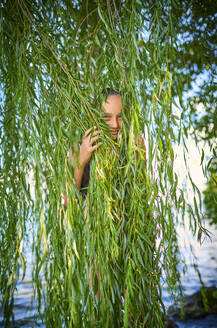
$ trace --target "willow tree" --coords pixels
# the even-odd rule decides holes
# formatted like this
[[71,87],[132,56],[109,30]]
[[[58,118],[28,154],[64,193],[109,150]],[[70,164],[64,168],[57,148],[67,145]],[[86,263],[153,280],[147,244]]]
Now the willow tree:
[[[176,300],[181,298],[180,274],[177,267],[180,261],[176,229],[177,221],[188,213],[193,233],[200,236],[202,231],[200,215],[196,202],[196,209],[186,202],[184,191],[178,187],[178,178],[173,166],[174,160],[173,144],[184,142],[185,136],[181,119],[174,115],[172,90],[173,78],[168,63],[175,63],[174,43],[178,34],[174,30],[172,10],[179,3],[175,1],[149,3],[140,1],[50,1],[4,0],[1,5],[0,69],[1,89],[1,201],[0,219],[1,249],[0,263],[1,299],[4,308],[5,326],[9,326],[13,308],[13,296],[17,279],[17,267],[21,265],[25,276],[25,259],[22,252],[29,223],[34,240],[33,248],[35,260],[33,271],[33,284],[38,303],[38,310],[48,328],[53,324],[58,327],[162,327],[163,323],[162,285],[166,283],[170,293]],[[103,131],[103,146],[95,155],[91,163],[91,176],[87,197],[84,202],[74,185],[73,168],[67,157],[69,150],[81,139],[85,131],[92,126],[96,126]],[[125,123],[118,144],[111,141],[101,116],[101,102],[107,86],[122,93]],[[147,149],[147,162],[146,169],[140,155],[141,149],[136,141],[139,135],[144,137]],[[67,209],[63,205],[63,196],[66,192],[68,196]],[[30,190],[30,176],[33,176],[33,185]],[[96,297],[98,287],[100,298]]]

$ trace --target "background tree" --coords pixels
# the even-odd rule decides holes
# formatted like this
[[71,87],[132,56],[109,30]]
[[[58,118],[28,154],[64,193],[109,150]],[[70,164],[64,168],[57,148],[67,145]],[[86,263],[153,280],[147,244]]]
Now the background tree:
[[217,174],[216,176],[217,168],[217,163],[215,162],[213,162],[210,167],[210,179],[208,180],[207,187],[203,193],[204,193],[204,201],[206,212],[207,217],[210,221],[210,223],[215,224],[217,224]]
[[[207,175],[208,183],[207,189],[204,192],[204,200],[207,216],[212,222],[216,222],[216,181],[217,167],[215,163],[216,157],[217,137],[216,133],[217,129],[216,88],[216,74],[217,54],[216,50],[217,34],[216,20],[217,12],[217,4],[210,1],[193,0],[195,1],[184,1],[174,2],[172,7],[166,5],[161,17],[166,27],[167,18],[166,11],[171,10],[172,20],[169,22],[174,34],[172,34],[173,41],[169,50],[171,55],[169,56],[168,63],[169,69],[173,76],[172,93],[176,102],[180,108],[183,119],[183,126],[186,136],[189,132],[194,135],[196,141],[202,141],[209,145],[212,156],[208,161],[202,149],[202,163],[209,169],[206,171],[211,173]],[[156,35],[160,44],[164,43],[166,33]]]

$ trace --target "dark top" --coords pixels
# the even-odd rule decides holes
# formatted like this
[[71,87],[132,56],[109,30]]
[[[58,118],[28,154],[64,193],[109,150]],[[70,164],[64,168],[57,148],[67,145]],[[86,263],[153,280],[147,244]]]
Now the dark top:
[[85,166],[82,178],[80,190],[81,194],[82,194],[82,198],[85,199],[87,195],[88,188],[90,177],[90,162],[87,162],[89,163]]

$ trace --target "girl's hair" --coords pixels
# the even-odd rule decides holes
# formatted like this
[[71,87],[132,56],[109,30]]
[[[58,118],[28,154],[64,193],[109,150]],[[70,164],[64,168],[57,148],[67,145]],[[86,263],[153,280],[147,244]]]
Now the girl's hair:
[[120,95],[122,94],[118,91],[112,89],[111,90],[108,86],[105,91],[103,93],[104,96],[107,97],[114,95]]
[[[121,93],[120,92],[113,89],[111,89],[108,87],[102,91],[101,96],[103,96],[104,99],[106,99],[110,96],[115,95],[120,95],[121,97]],[[94,107],[98,105],[97,104],[101,103],[102,99],[103,98],[98,95],[95,95],[94,98]]]

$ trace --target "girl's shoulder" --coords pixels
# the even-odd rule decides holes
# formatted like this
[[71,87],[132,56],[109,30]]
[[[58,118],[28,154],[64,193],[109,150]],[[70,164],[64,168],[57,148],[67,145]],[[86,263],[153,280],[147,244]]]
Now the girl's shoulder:
[[146,154],[146,148],[144,138],[140,135],[139,134],[136,138],[134,135],[134,139],[135,145],[137,148],[138,155],[140,153],[142,157],[145,161],[145,167],[146,165],[146,159],[147,161]]
[[133,142],[135,146],[145,151],[146,151],[146,148],[144,139],[141,135],[135,136],[135,133],[133,136]]
[[145,149],[146,150],[144,139],[142,136],[138,135],[135,142],[137,146],[138,146]]

